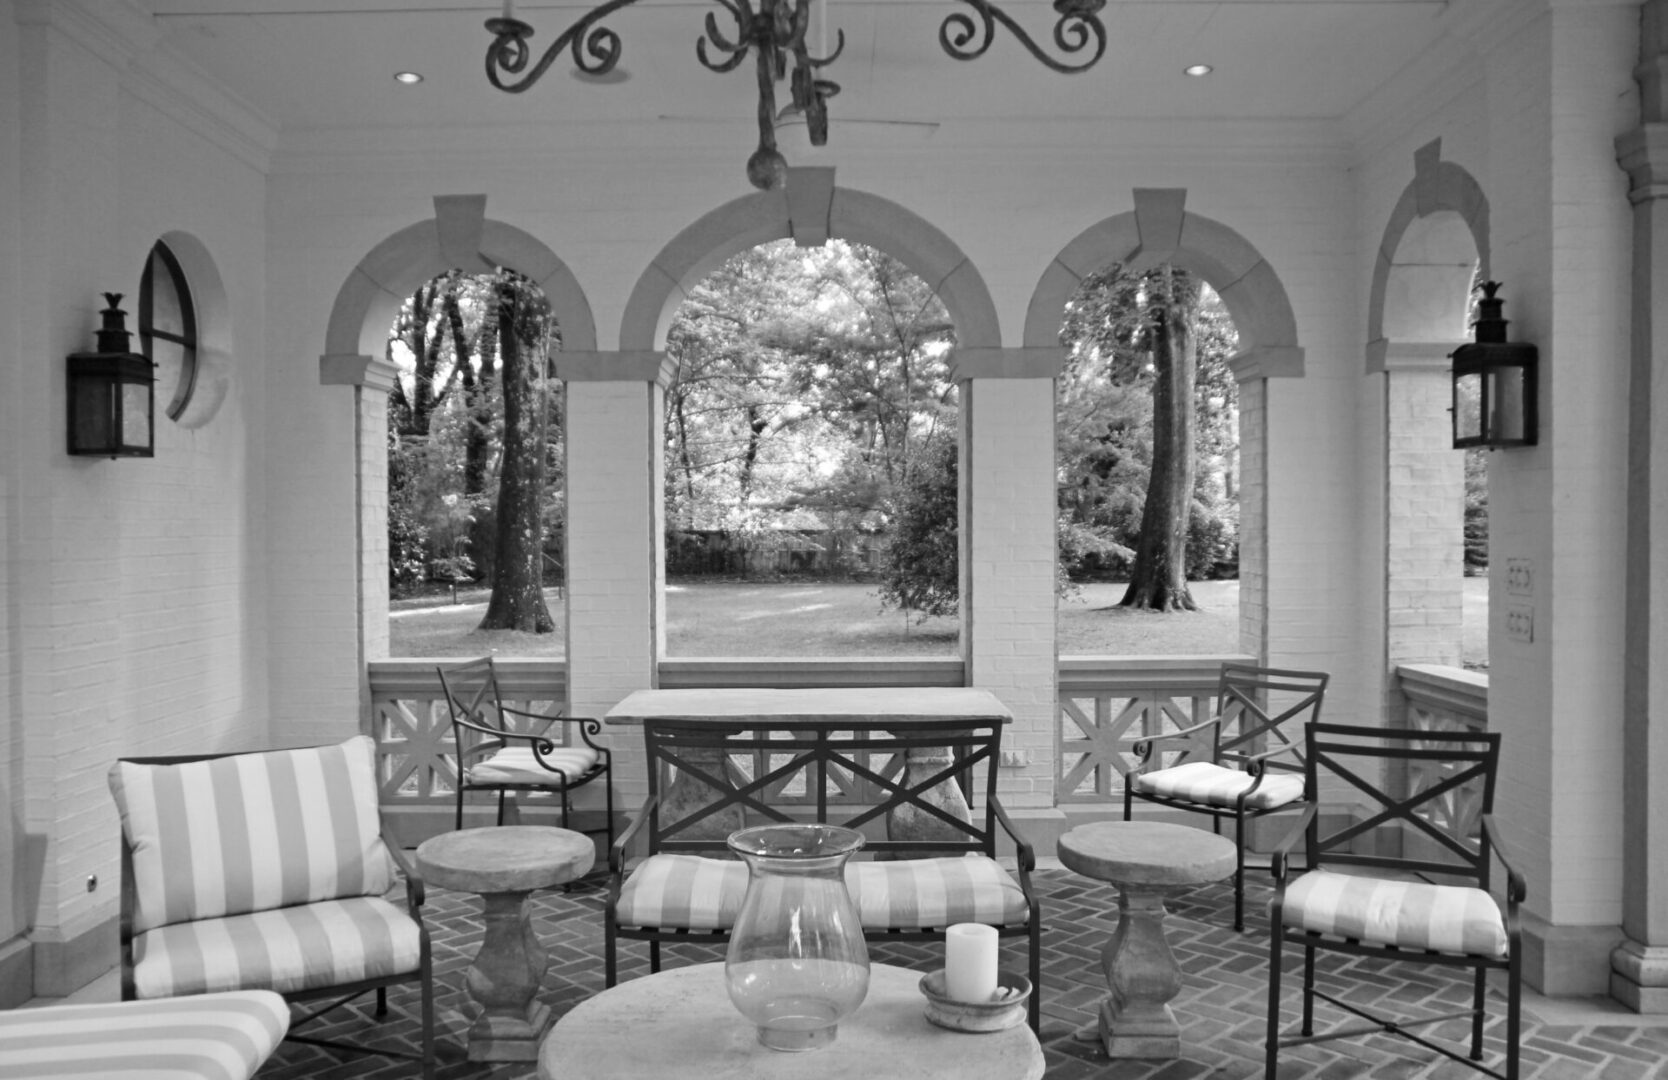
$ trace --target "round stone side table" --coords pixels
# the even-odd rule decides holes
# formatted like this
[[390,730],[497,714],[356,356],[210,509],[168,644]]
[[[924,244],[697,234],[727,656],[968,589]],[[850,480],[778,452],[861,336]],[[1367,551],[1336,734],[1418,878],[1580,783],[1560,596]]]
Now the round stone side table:
[[1180,1027],[1168,1003],[1181,991],[1181,971],[1164,935],[1164,896],[1232,876],[1236,865],[1236,846],[1228,839],[1196,828],[1159,822],[1116,821],[1087,824],[1072,829],[1059,838],[1057,851],[1062,865],[1078,874],[1115,885],[1119,891],[1120,924],[1102,950],[1102,964],[1111,992],[1099,1010],[1099,1032],[1107,1054],[1113,1058],[1174,1058],[1180,1055]]
[[562,828],[534,826],[502,826],[447,832],[423,842],[416,850],[417,870],[425,885],[482,895],[484,912],[484,939],[465,980],[471,996],[482,1008],[468,1035],[468,1060],[481,1062],[537,1060],[539,1042],[551,1023],[550,1009],[535,998],[549,960],[531,925],[527,899],[534,890],[556,886],[583,876],[592,866],[595,853],[591,838]]

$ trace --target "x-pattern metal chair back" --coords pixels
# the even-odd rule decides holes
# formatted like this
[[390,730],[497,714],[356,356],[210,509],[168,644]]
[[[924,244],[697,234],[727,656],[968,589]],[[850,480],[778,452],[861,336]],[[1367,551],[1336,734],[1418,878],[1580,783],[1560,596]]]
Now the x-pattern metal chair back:
[[[1301,724],[1288,723],[1301,716],[1303,724],[1318,719],[1327,683],[1327,676],[1229,664],[1223,667],[1217,712],[1223,721],[1214,729],[1217,736],[1216,757],[1219,762],[1243,764],[1253,756],[1271,749],[1289,749],[1289,754],[1267,759],[1271,768],[1303,771],[1304,756]],[[1296,694],[1296,698],[1276,713],[1265,704],[1271,695]]]
[[[795,731],[791,741],[737,729],[715,730],[711,723],[658,720],[645,723],[645,743],[650,760],[651,796],[668,790],[674,770],[710,791],[710,800],[693,807],[680,803],[681,815],[672,821],[663,814],[668,800],[653,799],[651,827],[662,850],[712,848],[711,836],[693,839],[698,824],[735,809],[774,821],[795,820],[776,796],[800,777],[820,820],[827,820],[830,783],[854,811],[841,824],[855,829],[904,808],[915,810],[967,837],[966,851],[984,851],[989,822],[980,830],[925,797],[930,790],[950,779],[962,785],[974,766],[995,759],[1000,727],[953,720],[938,726],[917,724],[906,737],[876,727],[854,727],[847,722]],[[903,766],[908,750],[948,747],[954,750],[943,766],[910,772]],[[750,775],[737,766],[738,759],[767,763]],[[994,793],[995,769],[985,769],[991,789],[984,794],[987,808]],[[963,842],[935,839],[935,845],[954,850]],[[871,841],[872,850],[886,850],[889,841]]]
[[[1372,743],[1360,737],[1358,729],[1317,723],[1308,728],[1307,784],[1313,792],[1328,778],[1347,784],[1349,793],[1368,797],[1372,806],[1352,822],[1322,835],[1317,820],[1311,822],[1310,854],[1316,862],[1387,868],[1405,872],[1473,877],[1486,889],[1490,863],[1486,837],[1450,827],[1446,806],[1463,791],[1482,813],[1491,813],[1499,746],[1499,733],[1381,731]],[[1350,851],[1353,840],[1390,824],[1400,824],[1404,832],[1427,837],[1438,849],[1431,857],[1373,855]],[[1391,790],[1411,771],[1430,778],[1429,784],[1398,794]],[[1368,762],[1385,769],[1383,778],[1365,775]],[[1451,861],[1435,857],[1442,852],[1452,856]]]

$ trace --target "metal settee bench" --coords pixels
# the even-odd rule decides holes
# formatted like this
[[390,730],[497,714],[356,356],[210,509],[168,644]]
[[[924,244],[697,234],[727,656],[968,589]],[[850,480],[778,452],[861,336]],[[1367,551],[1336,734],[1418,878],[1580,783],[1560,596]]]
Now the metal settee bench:
[[[659,971],[662,944],[725,942],[746,891],[747,867],[729,856],[725,838],[736,829],[776,821],[818,822],[861,830],[868,841],[861,856],[847,865],[846,880],[869,942],[941,941],[949,925],[971,921],[994,926],[1003,938],[1025,938],[1033,987],[1028,1016],[1034,1031],[1040,1020],[1040,914],[1030,878],[1036,859],[996,796],[996,769],[1006,711],[988,692],[959,689],[656,691],[635,693],[609,714],[608,723],[642,724],[649,790],[641,809],[610,849],[610,885],[605,911],[605,985],[616,985],[621,940],[648,942],[650,971]],[[997,861],[999,836],[1014,846],[1017,867],[1011,873]]]

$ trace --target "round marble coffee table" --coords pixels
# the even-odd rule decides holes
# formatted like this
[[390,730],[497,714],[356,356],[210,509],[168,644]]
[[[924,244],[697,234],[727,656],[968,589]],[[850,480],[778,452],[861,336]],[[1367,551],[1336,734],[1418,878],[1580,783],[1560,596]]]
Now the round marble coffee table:
[[927,1001],[919,988],[922,972],[871,963],[869,991],[858,1011],[840,1021],[834,1042],[806,1052],[782,1052],[760,1045],[754,1025],[737,1010],[727,995],[723,963],[706,963],[667,970],[622,982],[576,1005],[551,1029],[539,1058],[538,1080],[640,1080],[651,1077],[675,1077],[681,1080],[848,1080],[866,1077],[890,1080],[1043,1080],[1045,1060],[1038,1040],[1026,1023],[989,1033],[966,1033],[939,1028],[925,1018]]
[[1059,838],[1057,852],[1062,865],[1075,872],[1118,887],[1120,923],[1102,951],[1102,964],[1111,992],[1099,1010],[1099,1032],[1108,1055],[1114,1058],[1172,1058],[1180,1055],[1180,1028],[1168,1003],[1181,991],[1181,971],[1164,935],[1164,896],[1231,876],[1235,870],[1237,849],[1229,839],[1196,828],[1160,822],[1112,821],[1077,826]]
[[466,978],[467,989],[482,1008],[468,1035],[468,1058],[472,1061],[536,1061],[539,1042],[551,1023],[550,1009],[535,997],[549,960],[531,925],[527,897],[534,890],[556,886],[583,876],[594,863],[594,842],[583,834],[555,827],[503,826],[448,832],[424,841],[416,850],[417,873],[428,886],[482,895],[484,910],[484,939]]

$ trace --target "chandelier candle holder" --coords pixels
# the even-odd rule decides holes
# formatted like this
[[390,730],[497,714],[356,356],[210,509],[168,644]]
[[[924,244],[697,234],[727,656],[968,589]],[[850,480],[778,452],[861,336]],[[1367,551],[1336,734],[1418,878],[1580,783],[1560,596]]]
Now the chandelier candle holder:
[[[748,160],[746,173],[753,186],[766,191],[784,184],[788,166],[776,143],[776,83],[788,80],[792,108],[804,115],[812,146],[826,146],[828,131],[827,100],[839,93],[839,85],[817,73],[839,57],[844,47],[844,30],[836,30],[834,47],[827,56],[812,56],[807,41],[813,8],[821,0],[712,0],[729,14],[734,28],[727,33],[715,12],[708,12],[696,46],[697,60],[711,72],[730,72],[754,55],[759,95],[757,111],[759,145]],[[502,14],[484,23],[493,38],[486,55],[486,75],[493,86],[508,93],[522,93],[538,81],[563,49],[570,50],[577,71],[601,79],[615,70],[623,49],[621,35],[600,21],[639,0],[608,0],[591,9],[556,37],[535,63],[528,42],[535,28],[514,16],[512,2],[505,0]],[[1052,57],[992,0],[956,0],[973,10],[951,12],[940,26],[939,44],[955,60],[975,60],[989,49],[1000,23],[1040,62],[1058,73],[1069,74],[1090,70],[1106,51],[1106,31],[1099,14],[1106,0],[1053,0],[1057,17],[1052,39],[1063,58]]]
[[727,846],[747,863],[750,879],[729,940],[725,968],[727,993],[739,1011],[756,1025],[759,1043],[774,1050],[812,1051],[835,1041],[838,1022],[858,1009],[868,991],[870,966],[860,920],[845,883],[844,865],[865,844],[861,832],[839,826],[783,824],[758,826],[731,833]]

